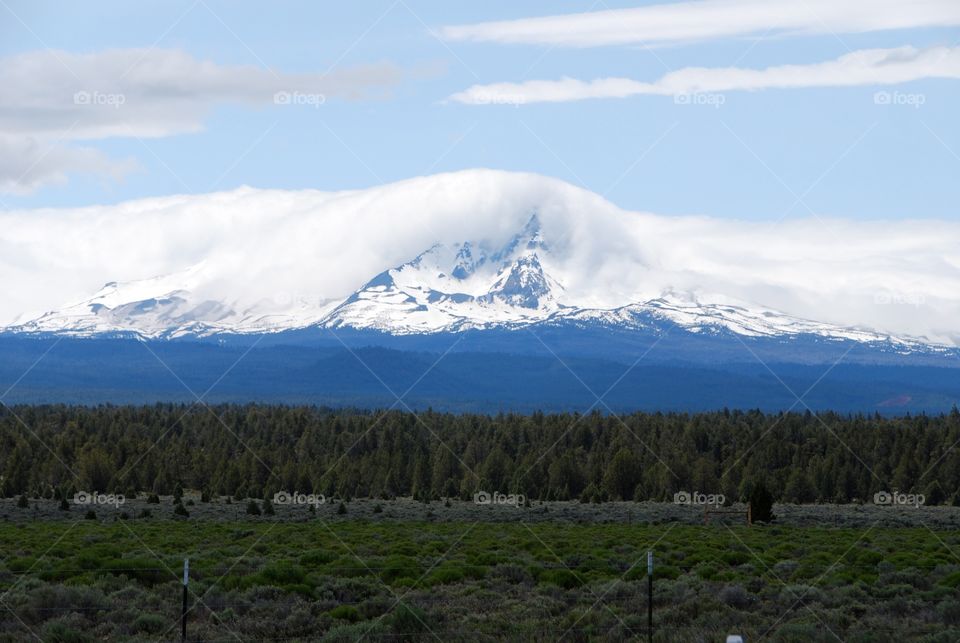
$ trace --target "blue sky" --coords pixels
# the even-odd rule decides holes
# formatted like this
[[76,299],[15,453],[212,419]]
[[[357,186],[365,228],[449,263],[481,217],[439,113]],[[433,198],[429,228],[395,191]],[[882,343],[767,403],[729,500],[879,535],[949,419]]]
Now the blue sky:
[[[0,0],[0,50],[7,71],[0,150],[0,173],[6,167],[12,181],[0,198],[7,209],[104,204],[140,197],[230,189],[236,187],[344,189],[365,187],[424,174],[479,167],[538,172],[587,187],[627,209],[765,220],[821,215],[855,218],[957,218],[960,199],[960,86],[956,77],[923,77],[905,82],[706,92],[689,101],[666,94],[514,104],[465,104],[449,98],[471,87],[542,80],[615,78],[652,83],[672,71],[693,67],[754,69],[823,63],[863,49],[957,48],[960,34],[955,20],[925,26],[872,30],[836,27],[801,34],[719,34],[682,41],[547,45],[537,41],[503,42],[494,28],[455,38],[443,27],[653,5],[639,2],[423,2],[415,0],[344,3],[293,2],[276,5],[211,0],[155,3],[102,2],[70,3]],[[250,84],[266,91],[297,75],[322,87],[331,73],[343,74],[336,91],[325,91],[322,105],[277,105],[233,85],[210,97],[202,76],[171,98],[169,85],[160,90],[150,86],[150,72],[142,69],[158,52],[186,54],[188,65],[260,68],[265,79]],[[97,119],[122,118],[135,134],[85,130],[90,110],[63,117],[70,130],[66,137],[35,123],[61,106],[41,104],[75,79],[83,91],[124,94],[125,104],[95,106]],[[111,50],[140,68],[120,81],[99,76],[101,55]],[[16,185],[22,169],[38,179],[31,185]],[[175,123],[165,121],[166,101],[174,101]],[[19,82],[30,86],[30,100],[19,101]],[[878,91],[894,99],[878,105]],[[366,68],[368,80],[354,80]],[[49,181],[38,171],[49,166]]]

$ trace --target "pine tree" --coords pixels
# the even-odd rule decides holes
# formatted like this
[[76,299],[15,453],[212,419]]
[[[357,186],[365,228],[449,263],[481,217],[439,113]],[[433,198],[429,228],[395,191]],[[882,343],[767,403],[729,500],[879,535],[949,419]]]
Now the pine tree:
[[632,451],[624,447],[617,452],[607,469],[603,481],[605,489],[610,497],[621,500],[633,500],[634,492],[642,477],[639,460]]
[[769,523],[775,519],[772,509],[773,505],[773,498],[764,483],[759,481],[752,484],[748,497],[748,501],[750,504],[752,521],[756,522]]

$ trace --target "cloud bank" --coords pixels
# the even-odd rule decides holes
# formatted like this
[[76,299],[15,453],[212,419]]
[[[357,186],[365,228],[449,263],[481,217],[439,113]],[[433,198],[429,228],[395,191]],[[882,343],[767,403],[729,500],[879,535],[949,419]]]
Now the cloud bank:
[[604,98],[621,98],[639,95],[673,96],[709,92],[750,91],[774,89],[898,84],[925,78],[960,78],[960,47],[933,47],[925,49],[906,46],[890,49],[859,50],[824,63],[774,66],[763,69],[689,67],[669,73],[654,82],[643,82],[626,78],[604,78],[588,81],[569,78],[554,81],[534,80],[518,83],[507,82],[472,86],[464,91],[451,95],[448,100],[468,104],[522,104],[542,102],[562,102]]
[[89,297],[107,281],[132,281],[183,272],[200,265],[191,281],[198,294],[239,306],[260,301],[308,300],[317,305],[346,297],[379,272],[409,260],[437,242],[501,246],[537,211],[564,290],[577,305],[603,306],[658,297],[666,288],[697,292],[702,298],[762,304],[804,318],[960,343],[960,223],[945,221],[863,221],[792,219],[776,225],[702,217],[670,217],[621,210],[598,195],[555,179],[532,174],[473,170],[414,179],[363,190],[336,193],[242,189],[214,194],[138,200],[107,207],[19,211],[0,214],[0,278],[6,286],[0,305],[0,323],[11,324]]
[[446,40],[574,47],[588,47],[635,44],[649,45],[682,44],[729,37],[853,33],[887,30],[960,25],[960,3],[952,0],[776,0],[698,0],[700,1],[659,4],[643,7],[480,23],[445,27],[439,33]]
[[62,181],[68,172],[82,171],[118,177],[135,166],[130,160],[110,160],[97,151],[79,146],[69,146],[69,142],[117,137],[153,138],[200,131],[209,112],[219,104],[298,106],[318,106],[334,98],[352,100],[379,96],[401,80],[402,71],[392,64],[384,63],[332,70],[327,73],[285,73],[248,65],[222,65],[196,58],[178,49],[120,49],[82,54],[48,49],[0,58],[0,192],[28,193],[47,183]]

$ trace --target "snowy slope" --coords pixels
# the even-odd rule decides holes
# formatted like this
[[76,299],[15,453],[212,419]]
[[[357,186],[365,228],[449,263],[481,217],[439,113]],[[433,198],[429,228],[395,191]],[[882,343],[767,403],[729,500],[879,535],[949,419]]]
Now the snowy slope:
[[491,247],[467,241],[452,245],[436,244],[409,261],[377,275],[343,301],[314,304],[279,297],[249,306],[195,296],[194,289],[205,280],[202,264],[181,273],[140,281],[107,284],[91,297],[7,330],[18,333],[49,333],[83,337],[110,334],[127,334],[150,338],[206,337],[226,333],[273,333],[310,327],[373,330],[399,335],[458,332],[473,329],[520,329],[540,324],[649,330],[671,325],[696,334],[731,333],[745,337],[786,338],[803,336],[868,343],[885,343],[904,351],[936,348],[934,344],[913,338],[892,336],[863,329],[841,327],[798,318],[756,304],[703,301],[694,294],[668,289],[655,298],[608,308],[587,308],[569,296],[563,284],[552,276],[553,269],[563,271],[544,239],[538,215],[533,214],[523,228],[501,246]]
[[230,332],[249,333],[267,333],[302,327],[320,320],[331,306],[311,306],[304,302],[294,301],[282,294],[272,299],[263,300],[247,305],[197,296],[195,290],[205,279],[203,264],[198,264],[183,272],[149,279],[126,282],[109,282],[92,296],[26,322],[8,327],[6,332],[58,334],[81,337],[104,335],[129,335],[151,338],[201,337]]
[[440,332],[507,324],[521,325],[542,321],[562,308],[563,286],[549,274],[551,256],[542,239],[539,218],[534,214],[523,229],[503,246],[489,251],[468,241],[452,246],[438,244],[408,262],[379,274],[347,299],[320,322],[321,326],[367,328],[397,333]]
[[[895,254],[884,238],[876,242],[878,250],[862,249],[858,261],[826,266],[845,278],[795,277],[799,269],[817,265],[819,247],[833,240],[819,240],[807,250],[796,242],[772,252],[750,229],[738,227],[717,246],[712,234],[697,233],[703,219],[663,218],[621,211],[595,194],[556,180],[534,175],[478,170],[421,178],[362,191],[297,195],[248,189],[202,197],[220,226],[188,253],[181,238],[167,253],[193,258],[187,268],[144,279],[124,280],[125,274],[103,275],[113,280],[94,292],[72,297],[68,303],[1,329],[3,333],[49,333],[82,337],[117,334],[156,338],[272,333],[309,328],[349,328],[405,335],[485,329],[519,329],[540,324],[641,329],[676,327],[693,334],[729,333],[744,337],[792,338],[806,336],[870,343],[882,342],[907,350],[950,345],[943,337],[956,337],[956,326],[941,324],[946,334],[919,337],[910,333],[877,331],[871,315],[899,310],[874,304],[874,297],[898,285],[890,274],[903,275],[910,268],[951,264],[915,260],[898,245]],[[867,301],[852,323],[823,323],[807,315],[787,314],[769,301],[807,302],[826,292],[834,281]],[[948,320],[954,283],[945,277],[939,284],[941,317]],[[157,209],[182,207],[174,201],[127,206],[141,219]],[[758,270],[735,262],[755,251]],[[249,237],[228,237],[232,230],[246,227],[255,232]],[[170,228],[166,213],[156,221],[159,231]],[[391,220],[389,230],[378,224],[387,212]],[[831,262],[844,258],[837,252],[828,254]],[[918,272],[909,284],[925,283]],[[240,206],[253,203],[250,213]]]

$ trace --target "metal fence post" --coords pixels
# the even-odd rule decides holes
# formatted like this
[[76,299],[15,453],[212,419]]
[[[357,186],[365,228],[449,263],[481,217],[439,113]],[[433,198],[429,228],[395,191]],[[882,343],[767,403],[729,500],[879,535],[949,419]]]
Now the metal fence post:
[[184,559],[183,576],[183,589],[182,600],[181,623],[181,641],[185,643],[186,639],[188,594],[189,566],[189,559]]

